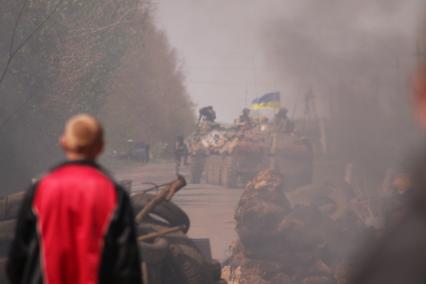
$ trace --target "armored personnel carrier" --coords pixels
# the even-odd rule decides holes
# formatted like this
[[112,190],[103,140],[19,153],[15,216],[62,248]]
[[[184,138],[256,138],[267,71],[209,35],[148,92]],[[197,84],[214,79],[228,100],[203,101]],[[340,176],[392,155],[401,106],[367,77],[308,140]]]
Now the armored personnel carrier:
[[296,187],[311,183],[313,172],[313,152],[309,140],[291,133],[275,131],[265,125],[261,125],[248,129],[241,129],[237,127],[216,125],[209,127],[201,127],[187,139],[188,147],[191,159],[191,183],[200,183],[203,179],[207,184],[220,185],[231,187],[242,187],[260,171],[267,168],[273,169],[283,174],[289,186]]

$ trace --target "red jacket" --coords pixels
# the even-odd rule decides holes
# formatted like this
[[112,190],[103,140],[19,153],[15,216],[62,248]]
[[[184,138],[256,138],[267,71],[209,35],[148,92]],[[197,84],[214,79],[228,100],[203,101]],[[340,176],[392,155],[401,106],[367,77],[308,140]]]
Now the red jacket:
[[125,283],[141,283],[141,276],[136,237],[130,200],[125,191],[118,186],[94,162],[88,161],[66,162],[56,168],[28,191],[18,219],[15,239],[12,245],[8,265],[8,273],[12,283],[82,284]]

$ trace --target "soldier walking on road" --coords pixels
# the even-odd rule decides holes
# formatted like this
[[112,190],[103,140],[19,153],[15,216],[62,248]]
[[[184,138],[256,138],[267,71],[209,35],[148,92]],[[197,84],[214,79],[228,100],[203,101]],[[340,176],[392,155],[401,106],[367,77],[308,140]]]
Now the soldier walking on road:
[[8,276],[12,284],[31,283],[42,283],[59,284],[128,283],[140,284],[142,281],[133,214],[129,197],[125,191],[115,183],[95,161],[103,149],[103,131],[101,125],[89,115],[78,115],[68,121],[60,143],[67,157],[67,161],[53,169],[27,192],[18,217],[15,237],[11,247],[7,267]]
[[187,162],[188,154],[188,149],[184,141],[184,140],[183,136],[178,136],[177,139],[175,146],[175,154],[176,170],[176,174],[179,174],[180,172],[180,168],[182,164],[182,161],[185,166],[189,163]]

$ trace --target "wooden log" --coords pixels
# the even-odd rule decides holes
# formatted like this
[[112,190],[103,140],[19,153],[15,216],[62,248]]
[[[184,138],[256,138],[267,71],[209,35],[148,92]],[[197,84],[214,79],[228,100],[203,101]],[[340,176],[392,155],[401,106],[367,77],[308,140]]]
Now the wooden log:
[[152,210],[154,208],[160,203],[164,200],[170,200],[176,192],[186,185],[186,183],[185,179],[181,176],[179,176],[178,179],[171,183],[169,187],[168,188],[161,191],[152,200],[139,212],[135,218],[135,222],[138,223],[142,222],[142,221]]
[[184,227],[180,226],[176,226],[178,227],[174,227],[168,228],[155,232],[140,236],[138,239],[138,241],[146,241],[154,239],[162,236],[180,231],[184,230]]

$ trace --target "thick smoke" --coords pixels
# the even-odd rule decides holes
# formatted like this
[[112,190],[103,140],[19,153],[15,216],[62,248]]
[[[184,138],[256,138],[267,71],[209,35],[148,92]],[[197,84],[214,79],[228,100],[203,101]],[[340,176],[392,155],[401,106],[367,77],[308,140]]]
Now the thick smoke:
[[214,105],[218,112],[219,119],[231,121],[251,99],[271,90],[281,90],[284,104],[294,111],[299,118],[304,116],[304,95],[312,88],[320,116],[326,119],[326,136],[329,149],[342,163],[354,163],[378,179],[382,179],[385,171],[401,161],[404,153],[410,152],[417,131],[413,118],[410,101],[413,72],[418,55],[417,42],[419,15],[423,5],[420,0],[397,1],[377,0],[371,1],[339,0],[288,0],[218,1],[212,0],[200,1],[186,0],[178,1],[164,0],[158,3],[159,22],[166,27],[172,42],[182,54],[185,59],[188,72],[187,81],[188,89],[195,101],[203,105]]
[[[412,145],[416,132],[412,118],[410,102],[411,84],[415,61],[417,60],[416,37],[418,17],[420,2],[414,0],[410,1],[344,1],[328,0],[324,1],[302,0],[290,15],[278,17],[265,25],[263,39],[266,49],[266,57],[276,72],[283,75],[283,79],[305,93],[312,89],[315,96],[315,101],[322,117],[326,118],[327,140],[330,152],[341,162],[357,164],[365,178],[383,179],[385,170],[400,162],[401,154],[407,152],[407,148]],[[299,95],[292,98],[303,103],[304,97]],[[284,12],[286,3],[282,3],[281,8]]]

